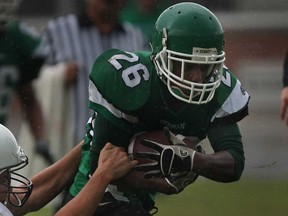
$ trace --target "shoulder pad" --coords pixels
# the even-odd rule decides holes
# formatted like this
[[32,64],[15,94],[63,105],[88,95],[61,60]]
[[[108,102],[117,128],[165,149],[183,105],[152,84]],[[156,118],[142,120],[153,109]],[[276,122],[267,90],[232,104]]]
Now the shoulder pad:
[[240,82],[233,74],[229,69],[225,67],[223,70],[223,74],[222,81],[220,85],[217,89],[215,94],[216,104],[216,109],[218,109],[217,113],[215,115],[216,118],[219,118],[230,115],[234,113],[238,113],[239,112],[246,107],[247,107],[250,97],[248,93],[243,89],[241,84]]
[[155,70],[147,52],[139,52],[135,53],[127,52],[116,49],[112,49],[104,53],[97,58],[94,64],[89,78],[96,87],[102,96],[105,99],[119,109],[126,111],[131,111],[139,108],[145,104],[149,97],[150,91],[151,75],[151,71]]

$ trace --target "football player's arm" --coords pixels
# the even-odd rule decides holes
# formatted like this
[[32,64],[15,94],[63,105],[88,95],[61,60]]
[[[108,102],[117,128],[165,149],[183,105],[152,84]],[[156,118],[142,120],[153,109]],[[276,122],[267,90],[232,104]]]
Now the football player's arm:
[[84,216],[93,215],[104,193],[106,188],[110,182],[121,177],[139,163],[135,160],[131,160],[123,148],[117,147],[111,144],[112,143],[107,143],[101,151],[98,163],[98,167],[88,182],[76,197],[69,202],[61,209],[56,213],[56,216],[67,215],[80,215]]
[[244,166],[245,160],[243,147],[241,134],[239,129],[237,123],[231,123],[231,124],[219,126],[215,126],[209,129],[208,133],[208,137],[212,147],[215,153],[211,154],[203,154],[196,152],[194,158],[193,167],[193,171],[203,176],[215,181],[224,182],[230,182],[239,180],[241,176]]
[[145,175],[160,177],[170,175],[177,176],[179,172],[188,172],[200,175],[215,181],[224,182],[228,182],[237,181],[241,176],[244,166],[244,161],[245,161],[241,135],[237,123],[231,123],[229,124],[215,125],[208,130],[207,134],[212,147],[214,149],[214,153],[210,154],[206,154],[203,152],[188,148],[186,146],[180,145],[171,147],[148,141],[141,143],[155,150],[158,154],[141,153],[140,157],[148,158],[154,160],[156,164],[141,165],[138,169],[146,171]]
[[43,207],[53,199],[68,185],[73,181],[75,173],[76,173],[81,160],[81,148],[83,140],[61,159],[52,165],[46,168],[30,179],[33,183],[33,189],[31,194],[29,198],[25,204],[20,208],[9,206],[9,208],[13,213],[15,215],[23,215],[29,212],[36,211]]

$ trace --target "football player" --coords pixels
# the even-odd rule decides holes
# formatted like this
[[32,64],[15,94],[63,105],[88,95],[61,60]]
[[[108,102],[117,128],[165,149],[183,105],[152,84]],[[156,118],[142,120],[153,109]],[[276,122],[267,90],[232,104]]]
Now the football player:
[[14,93],[17,93],[21,106],[24,112],[24,116],[27,120],[30,126],[32,133],[35,138],[35,151],[43,157],[50,164],[52,164],[54,160],[49,151],[48,144],[45,137],[42,112],[34,91],[32,84],[33,79],[37,77],[46,55],[44,46],[36,32],[36,31],[25,23],[15,19],[15,13],[20,3],[20,0],[0,0],[0,72],[0,123],[6,124],[7,116],[11,109],[11,105]]
[[[23,215],[31,211],[35,211],[44,206],[59,194],[63,188],[69,184],[72,180],[80,161],[81,155],[81,144],[78,145],[63,158],[51,166],[45,169],[30,179],[16,172],[24,168],[28,163],[28,158],[25,154],[22,148],[18,145],[16,140],[12,133],[4,126],[0,124],[0,215],[7,216],[12,216],[12,211],[14,215]],[[109,182],[122,176],[139,163],[135,160],[132,161],[124,150],[111,144],[107,144],[101,152],[99,160],[99,167],[87,185],[83,189],[79,195],[56,213],[57,216],[66,215],[84,215],[92,215],[99,203]]]
[[[107,142],[127,148],[131,137],[141,131],[153,131],[168,128],[171,132],[191,137],[200,141],[207,137],[215,153],[207,154],[188,149],[182,145],[176,145],[167,149],[160,144],[149,142],[143,143],[155,149],[158,153],[144,156],[153,159],[154,163],[138,167],[138,169],[146,172],[146,176],[156,176],[149,179],[140,178],[136,171],[131,172],[120,180],[108,186],[101,203],[94,215],[149,215],[154,205],[154,196],[156,191],[168,194],[176,194],[183,190],[186,185],[178,182],[192,181],[195,173],[214,181],[223,182],[232,182],[240,179],[244,166],[245,160],[241,135],[237,122],[244,118],[248,113],[249,94],[243,89],[240,82],[224,64],[225,59],[224,44],[224,34],[221,24],[215,15],[208,9],[198,4],[187,2],[173,5],[165,10],[159,17],[156,22],[151,44],[153,52],[127,52],[118,49],[114,49],[104,52],[95,62],[90,75],[89,94],[89,107],[94,113],[87,126],[87,135],[82,150],[82,161],[77,175],[70,189],[70,198],[74,198],[88,180],[90,175],[96,170],[100,151]],[[178,173],[188,173],[184,177]],[[123,184],[132,188],[123,188]]]

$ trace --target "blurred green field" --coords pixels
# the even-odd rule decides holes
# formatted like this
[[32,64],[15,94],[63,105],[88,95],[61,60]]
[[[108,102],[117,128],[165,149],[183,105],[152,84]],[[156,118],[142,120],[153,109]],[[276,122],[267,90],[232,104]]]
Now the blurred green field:
[[[288,178],[283,178],[279,179],[275,178],[271,179],[244,179],[236,183],[225,184],[213,182],[203,178],[199,178],[195,183],[186,189],[180,194],[171,196],[161,195],[158,196],[156,201],[158,209],[157,216],[175,216],[173,215],[184,216],[198,215],[205,216],[276,216],[284,216],[288,215]],[[39,212],[27,214],[30,216],[49,216],[52,214],[50,208],[45,208]]]
[[234,216],[269,216],[280,216],[288,215],[288,181],[283,179],[281,180],[255,180],[245,180],[235,183],[226,184],[218,183],[206,180],[198,181],[193,185],[179,195],[173,196],[158,196],[158,203],[159,213],[157,216],[171,215],[188,216],[194,215],[209,216],[221,216],[225,215]]

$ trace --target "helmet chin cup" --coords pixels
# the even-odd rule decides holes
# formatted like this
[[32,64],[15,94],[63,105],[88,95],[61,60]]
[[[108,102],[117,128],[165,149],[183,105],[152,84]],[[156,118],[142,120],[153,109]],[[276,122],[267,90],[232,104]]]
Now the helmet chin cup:
[[19,207],[23,206],[30,196],[33,188],[33,185],[30,179],[24,176],[19,174],[12,171],[11,174],[11,185],[9,186],[10,190],[9,194],[10,194],[8,201],[11,205],[18,207]]

